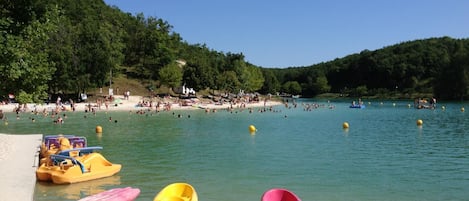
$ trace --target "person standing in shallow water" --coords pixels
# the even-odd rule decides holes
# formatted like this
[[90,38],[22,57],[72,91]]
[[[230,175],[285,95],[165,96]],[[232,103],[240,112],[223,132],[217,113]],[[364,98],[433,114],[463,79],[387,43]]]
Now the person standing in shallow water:
[[436,107],[436,98],[434,97],[433,96],[430,100],[430,107],[433,109],[437,108]]
[[60,115],[57,119],[57,120],[54,121],[55,124],[63,124],[63,119]]

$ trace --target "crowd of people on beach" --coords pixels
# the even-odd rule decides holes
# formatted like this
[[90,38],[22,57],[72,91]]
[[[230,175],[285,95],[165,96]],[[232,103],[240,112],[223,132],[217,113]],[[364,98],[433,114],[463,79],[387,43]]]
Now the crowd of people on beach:
[[[205,113],[215,113],[219,111],[224,111],[232,113],[239,113],[245,111],[252,113],[257,112],[261,113],[266,112],[280,112],[282,111],[266,104],[270,101],[269,97],[263,98],[263,108],[257,104],[257,108],[250,107],[252,103],[258,103],[262,100],[258,97],[253,98],[247,97],[236,97],[229,99],[203,100],[190,100],[194,105],[187,106],[186,108],[204,109]],[[141,100],[136,103],[134,108],[129,111],[138,114],[148,114],[156,112],[160,112],[171,111],[174,106],[178,106],[178,108],[185,108],[184,102],[189,101],[186,99],[180,99],[176,97],[165,96],[161,98],[157,97],[151,98],[145,97],[141,97]],[[73,112],[77,110],[77,104],[71,100],[63,103],[59,96],[54,103],[43,106],[40,112],[40,105],[34,105],[31,112],[35,115],[41,115],[45,117],[52,117],[54,124],[63,124],[67,116],[62,112],[69,111]],[[98,111],[109,111],[110,106],[117,107],[120,103],[114,103],[115,97],[111,96],[96,99],[94,103],[89,102],[84,104],[84,113],[91,113],[95,116]],[[330,110],[335,107],[331,104],[327,105],[314,103],[302,103],[303,111],[311,111],[315,109],[328,107]],[[18,120],[20,117],[20,113],[29,111],[30,109],[27,104],[22,105],[18,104],[13,111],[16,112]],[[298,107],[298,105],[294,99],[290,101],[288,99],[283,101],[286,109],[293,109]],[[128,99],[130,97],[124,97],[124,99]]]
[[[266,104],[270,99],[266,98],[263,100],[264,107],[260,107],[256,109],[252,108],[252,103],[256,103],[258,107],[260,100],[258,96],[254,98],[248,97],[236,97],[228,99],[224,98],[218,99],[202,99],[200,100],[196,98],[186,99],[168,96],[158,97],[142,97],[136,104],[135,96],[131,101],[129,96],[130,94],[126,92],[123,99],[117,99],[112,96],[105,96],[97,98],[92,102],[88,99],[86,103],[76,103],[72,99],[64,102],[59,95],[55,101],[49,101],[44,104],[16,104],[13,110],[16,114],[16,119],[22,118],[21,113],[28,113],[33,114],[28,118],[35,123],[39,116],[50,118],[54,124],[63,124],[67,118],[67,112],[83,111],[94,115],[101,111],[110,111],[111,107],[113,111],[119,110],[124,112],[126,107],[130,112],[143,115],[170,111],[175,107],[179,110],[183,109],[204,109],[206,113],[215,113],[219,111],[224,111],[234,113],[242,112],[246,110],[250,113],[259,112],[280,112],[273,107]],[[118,109],[123,102],[127,106]],[[133,107],[129,108],[129,103],[135,103]],[[177,114],[176,117],[182,117],[186,115]],[[3,113],[0,113],[3,120]]]

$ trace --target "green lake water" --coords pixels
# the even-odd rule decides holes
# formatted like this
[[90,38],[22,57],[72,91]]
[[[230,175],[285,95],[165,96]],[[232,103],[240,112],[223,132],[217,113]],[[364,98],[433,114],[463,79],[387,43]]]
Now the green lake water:
[[[121,164],[124,168],[116,175],[108,178],[68,185],[57,185],[41,182],[37,182],[34,197],[35,201],[76,200],[111,188],[131,186],[140,189],[141,193],[137,200],[151,200],[166,185],[176,182],[185,182],[193,184],[201,201],[238,201],[259,200],[265,190],[276,187],[288,188],[304,200],[332,201],[355,200],[365,201],[424,200],[467,200],[469,196],[469,113],[460,111],[467,103],[440,103],[436,110],[419,110],[407,107],[412,101],[393,102],[389,101],[367,103],[366,109],[349,109],[349,101],[331,103],[336,107],[330,110],[326,101],[305,99],[298,102],[298,107],[287,108],[282,105],[274,107],[272,111],[260,112],[256,109],[252,114],[248,110],[232,112],[220,111],[207,114],[202,110],[149,113],[143,115],[127,112],[98,112],[96,116],[80,111],[66,113],[67,117],[62,125],[53,124],[51,119],[23,112],[18,120],[13,113],[7,114],[9,125],[0,125],[0,133],[26,134],[30,133],[51,134],[73,134],[87,137],[89,146],[103,146],[102,154],[111,162]],[[325,106],[311,111],[303,111],[302,103],[314,103]],[[248,132],[249,125],[254,125],[258,131],[254,136]],[[97,135],[94,130],[99,124],[103,129],[103,135]],[[418,118],[424,121],[422,128],[415,125]],[[343,122],[348,122],[350,127],[347,131],[342,128]],[[37,119],[33,124],[31,118]]]

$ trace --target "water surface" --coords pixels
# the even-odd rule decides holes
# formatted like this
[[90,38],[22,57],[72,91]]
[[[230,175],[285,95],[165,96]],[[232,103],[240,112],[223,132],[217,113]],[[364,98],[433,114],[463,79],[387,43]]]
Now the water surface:
[[[99,112],[96,116],[82,112],[68,112],[64,125],[54,125],[51,118],[46,118],[27,113],[16,119],[14,114],[8,114],[9,124],[0,126],[0,132],[22,134],[31,133],[54,134],[64,133],[87,136],[89,146],[103,146],[102,154],[112,162],[124,165],[121,172],[112,177],[70,185],[57,185],[40,182],[36,185],[35,200],[74,200],[112,188],[130,186],[142,189],[138,200],[151,200],[165,186],[174,182],[187,182],[195,187],[200,200],[215,201],[259,200],[263,192],[274,187],[288,188],[304,200],[322,200],[327,201],[346,200],[466,200],[469,196],[469,137],[466,132],[469,128],[468,113],[459,111],[466,103],[443,103],[435,110],[418,110],[408,107],[409,102],[370,102],[365,109],[348,109],[349,102],[334,102],[306,99],[298,102],[298,107],[287,108],[282,105],[274,107],[272,111],[260,112],[256,109],[252,114],[248,110],[231,112],[222,111],[207,114],[202,110],[138,114],[126,112]],[[320,103],[320,108],[304,112],[302,103]],[[252,123],[258,130],[254,136],[249,133],[248,127]],[[103,127],[103,135],[97,135],[94,128],[99,125]],[[342,128],[342,122],[348,122],[350,127],[347,131]],[[418,118],[425,122],[421,128],[416,125]],[[336,107],[330,110],[327,104],[332,104]],[[442,110],[441,105],[445,105],[446,109]],[[33,124],[31,118],[37,119]]]

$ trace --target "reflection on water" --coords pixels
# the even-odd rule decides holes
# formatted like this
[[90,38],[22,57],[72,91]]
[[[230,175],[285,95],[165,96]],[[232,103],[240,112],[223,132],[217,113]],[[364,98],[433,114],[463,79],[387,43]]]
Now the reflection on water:
[[47,200],[62,200],[65,198],[69,200],[77,200],[89,195],[93,195],[107,190],[121,184],[120,177],[119,175],[109,177],[90,181],[64,185],[60,185],[54,184],[50,182],[37,182],[36,187],[35,198],[43,197],[47,197]]

